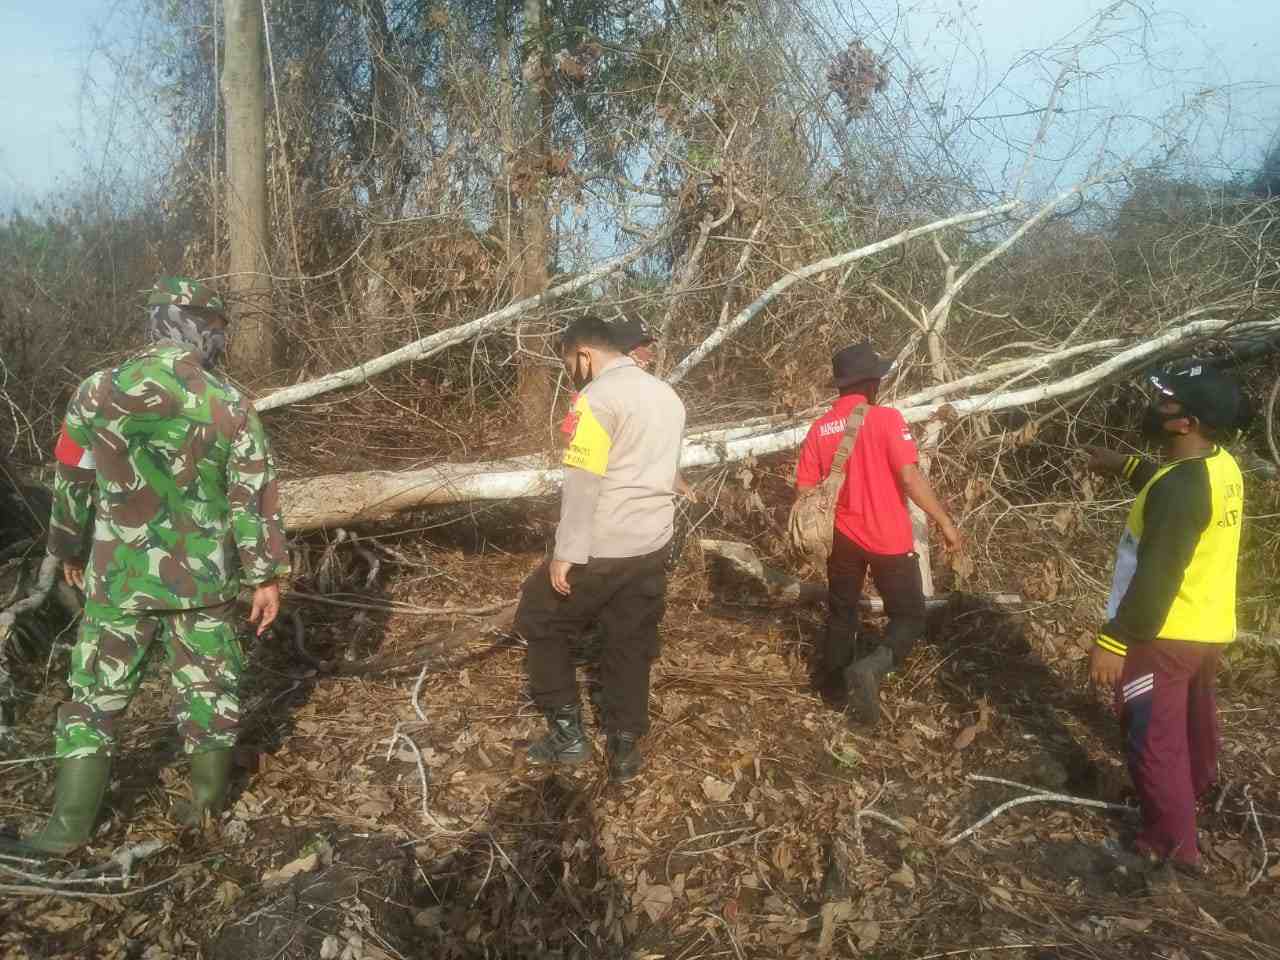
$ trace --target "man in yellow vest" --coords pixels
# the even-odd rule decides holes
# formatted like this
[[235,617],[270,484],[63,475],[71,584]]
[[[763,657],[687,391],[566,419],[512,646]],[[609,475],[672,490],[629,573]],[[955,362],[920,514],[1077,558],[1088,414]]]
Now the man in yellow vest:
[[1228,376],[1202,363],[1177,367],[1150,378],[1157,392],[1143,419],[1142,433],[1162,450],[1162,464],[1091,447],[1092,469],[1126,479],[1138,491],[1118,548],[1106,622],[1098,633],[1090,664],[1093,681],[1117,699],[1126,745],[1127,763],[1141,804],[1142,826],[1134,844],[1138,853],[1188,870],[1199,868],[1195,802],[1216,783],[1218,740],[1215,682],[1219,654],[1235,637],[1236,580],[1243,506],[1243,481],[1238,465],[1223,445],[1236,438],[1248,420],[1248,404],[1239,386]]

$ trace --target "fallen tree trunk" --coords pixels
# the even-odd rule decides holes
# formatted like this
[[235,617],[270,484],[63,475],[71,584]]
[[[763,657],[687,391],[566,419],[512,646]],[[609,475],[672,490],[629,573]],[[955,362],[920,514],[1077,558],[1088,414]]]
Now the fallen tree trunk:
[[425,469],[401,472],[375,471],[328,475],[284,482],[281,488],[281,499],[286,527],[291,530],[319,529],[388,518],[406,509],[479,500],[508,500],[549,495],[559,489],[561,471],[559,467],[529,468],[527,460],[522,463],[484,462],[465,464],[444,463]]
[[[517,460],[463,464],[444,463],[422,470],[404,472],[374,471],[324,476],[285,482],[282,495],[286,526],[293,530],[317,529],[382,519],[409,508],[483,500],[505,500],[551,495],[559,489],[561,470],[549,459],[530,457]],[[949,400],[937,399],[942,387],[933,387],[895,403],[908,423],[924,422],[939,417],[960,417],[977,413],[989,414],[1083,392],[1197,340],[1212,337],[1233,327],[1232,319],[1214,317],[1187,322],[1148,340],[1141,341],[1099,363],[1057,380],[1017,390],[1002,390]],[[680,464],[685,469],[723,464],[797,448],[810,425],[807,419],[788,423],[768,422],[690,434],[686,439]],[[965,379],[976,382],[1014,373],[1014,367],[1002,367],[998,374],[981,373]],[[1060,352],[1057,361],[1099,348],[1090,344]],[[1024,371],[1038,371],[1048,364],[1049,357],[1028,358]],[[1280,331],[1279,319],[1248,325],[1253,330]],[[915,402],[920,395],[934,397],[930,402]]]

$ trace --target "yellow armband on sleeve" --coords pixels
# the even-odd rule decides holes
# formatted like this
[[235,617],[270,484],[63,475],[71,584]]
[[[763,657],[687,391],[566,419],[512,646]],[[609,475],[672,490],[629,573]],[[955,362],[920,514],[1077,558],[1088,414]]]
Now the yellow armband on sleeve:
[[576,424],[572,437],[563,457],[563,465],[580,469],[597,476],[604,476],[608,465],[612,439],[592,411],[587,396],[581,395],[573,406]]

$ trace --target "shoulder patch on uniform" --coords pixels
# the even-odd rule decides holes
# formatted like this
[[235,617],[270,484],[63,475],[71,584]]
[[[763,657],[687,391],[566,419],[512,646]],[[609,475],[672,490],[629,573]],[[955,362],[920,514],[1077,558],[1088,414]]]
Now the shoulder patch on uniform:
[[576,420],[573,434],[562,461],[564,466],[577,468],[602,477],[607,469],[612,442],[610,436],[595,416],[585,395],[580,395],[572,410]]
[[93,470],[95,466],[95,462],[92,452],[76,443],[69,434],[64,423],[61,429],[54,451],[55,457],[58,462],[66,466],[80,469]]

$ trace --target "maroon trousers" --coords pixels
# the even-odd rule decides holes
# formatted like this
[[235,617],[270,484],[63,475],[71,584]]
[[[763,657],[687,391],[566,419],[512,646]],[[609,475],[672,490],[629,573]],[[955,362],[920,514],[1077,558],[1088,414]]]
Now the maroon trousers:
[[1199,863],[1196,828],[1196,800],[1216,782],[1219,737],[1214,686],[1221,645],[1161,639],[1129,647],[1117,696],[1126,745],[1128,767],[1141,804],[1142,826],[1135,844],[1140,851],[1194,865]]

